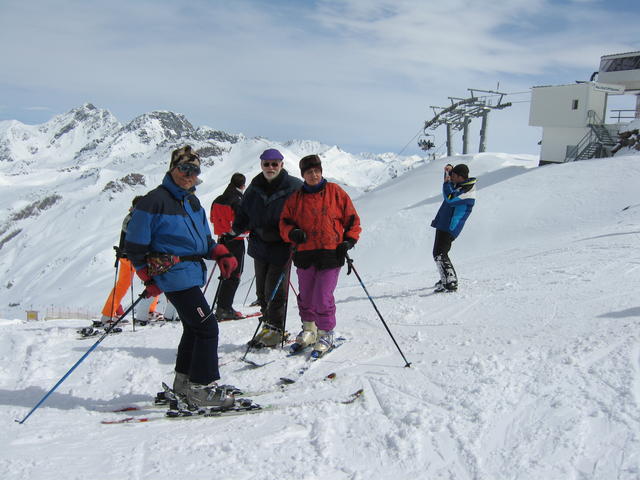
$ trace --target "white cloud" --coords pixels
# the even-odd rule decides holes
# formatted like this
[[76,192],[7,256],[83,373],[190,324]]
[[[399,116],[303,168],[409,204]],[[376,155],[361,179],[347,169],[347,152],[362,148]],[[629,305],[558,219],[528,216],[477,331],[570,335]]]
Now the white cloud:
[[1,84],[48,94],[71,103],[54,108],[68,109],[88,100],[111,110],[124,121],[151,109],[170,109],[186,114],[193,122],[280,139],[308,137],[331,143],[362,145],[375,149],[403,145],[430,113],[427,105],[447,103],[447,96],[466,96],[468,88],[494,88],[498,81],[518,92],[535,84],[586,80],[597,67],[600,55],[634,48],[634,29],[622,29],[613,21],[614,15],[598,3],[562,3],[545,0],[474,2],[463,0],[436,2],[416,0],[320,0],[314,3],[281,1],[265,2],[242,0],[231,2],[69,2],[61,6],[40,0],[4,5],[0,17],[0,42],[11,47],[5,50],[5,63],[15,66],[0,73]]

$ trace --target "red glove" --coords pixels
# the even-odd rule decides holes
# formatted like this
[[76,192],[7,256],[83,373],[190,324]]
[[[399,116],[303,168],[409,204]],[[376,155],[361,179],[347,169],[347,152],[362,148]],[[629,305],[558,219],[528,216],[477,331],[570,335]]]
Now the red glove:
[[238,266],[237,260],[229,251],[226,246],[221,244],[217,244],[210,252],[210,258],[216,261],[220,269],[222,276],[226,279],[228,279]]
[[161,289],[156,285],[153,279],[149,276],[148,272],[148,268],[146,266],[141,269],[136,271],[136,273],[140,279],[144,282],[146,288],[143,293],[145,298],[154,297],[159,295],[163,293]]

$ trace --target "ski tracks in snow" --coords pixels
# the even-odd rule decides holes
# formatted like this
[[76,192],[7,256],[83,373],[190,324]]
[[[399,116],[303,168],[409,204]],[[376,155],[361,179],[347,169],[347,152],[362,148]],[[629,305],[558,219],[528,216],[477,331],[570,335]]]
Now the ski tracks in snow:
[[[566,478],[576,471],[585,478],[639,478],[639,459],[640,445],[637,433],[640,423],[640,345],[637,336],[638,321],[633,309],[620,310],[623,297],[599,286],[613,281],[632,282],[637,268],[629,265],[627,237],[596,237],[523,257],[516,249],[510,253],[513,271],[489,269],[485,260],[478,271],[472,263],[466,271],[472,282],[463,276],[459,293],[422,297],[415,289],[395,291],[393,284],[372,284],[379,306],[411,361],[412,354],[423,359],[416,366],[429,382],[390,382],[367,377],[376,402],[368,398],[368,407],[373,414],[384,415],[391,426],[383,444],[396,452],[411,419],[400,416],[413,404],[426,436],[412,445],[424,451],[405,452],[415,458],[422,474],[435,479],[439,475],[455,478]],[[416,389],[414,385],[428,385],[428,391]]]

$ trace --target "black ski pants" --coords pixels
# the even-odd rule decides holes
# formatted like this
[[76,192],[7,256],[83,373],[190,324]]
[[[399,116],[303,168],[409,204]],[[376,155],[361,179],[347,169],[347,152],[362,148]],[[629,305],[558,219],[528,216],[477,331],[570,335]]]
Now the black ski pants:
[[[278,265],[254,259],[256,292],[258,300],[263,316],[263,321],[272,326],[284,330],[285,324],[286,295],[288,290],[288,270],[290,267],[290,263],[283,265]],[[278,283],[280,280],[280,284],[271,303],[269,301]]]
[[436,229],[436,231],[433,249],[433,256],[434,260],[438,255],[443,255],[448,259],[448,252],[450,251],[454,237],[448,232],[442,230]]
[[240,278],[243,271],[245,251],[245,243],[243,238],[239,240],[235,240],[225,243],[225,245],[238,262],[238,267],[234,270],[229,278],[221,280],[220,289],[217,302],[218,307],[225,310],[231,310],[236,292],[240,282]]
[[165,292],[166,297],[173,304],[177,311],[183,326],[183,332],[178,348],[175,371],[179,373],[187,374],[192,382],[205,385],[220,379],[218,360],[218,338],[219,332],[216,317],[212,313],[208,304],[200,288],[195,286],[185,290],[173,292]]

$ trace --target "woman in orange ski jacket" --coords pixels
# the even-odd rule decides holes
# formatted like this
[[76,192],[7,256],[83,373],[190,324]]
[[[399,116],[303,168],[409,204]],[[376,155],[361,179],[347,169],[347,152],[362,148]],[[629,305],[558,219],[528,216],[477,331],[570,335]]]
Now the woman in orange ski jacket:
[[336,323],[333,293],[337,284],[340,268],[344,264],[346,253],[358,241],[361,230],[359,217],[348,194],[339,186],[323,178],[321,160],[317,155],[310,155],[300,159],[300,170],[305,181],[302,187],[291,195],[285,203],[280,219],[280,234],[284,240],[295,244],[296,250],[292,261],[296,267],[299,283],[298,305],[302,323],[302,330],[291,348],[294,352],[305,348],[313,344],[318,357],[333,347],[333,330]]

